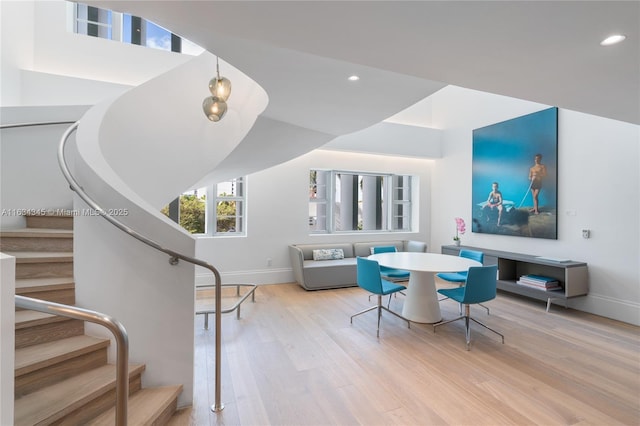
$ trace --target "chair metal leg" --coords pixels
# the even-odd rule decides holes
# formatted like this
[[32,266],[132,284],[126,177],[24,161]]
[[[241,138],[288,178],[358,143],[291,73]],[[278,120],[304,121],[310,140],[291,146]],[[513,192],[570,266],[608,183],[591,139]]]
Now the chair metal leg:
[[353,318],[360,315],[375,309],[377,309],[377,306],[372,306],[355,314],[351,316],[351,320],[350,322],[352,323]]
[[407,322],[408,328],[410,328],[411,321],[406,318],[405,318],[399,314],[383,306],[381,306],[381,309],[386,311],[403,320]]
[[491,328],[480,322],[474,318],[471,317],[470,319],[476,323],[489,330],[498,335],[502,338],[502,344],[504,344],[504,335],[503,335],[500,333]]
[[490,309],[488,307],[481,303],[477,304],[482,307],[487,311],[487,315],[490,315]]
[[434,332],[436,331],[436,327],[460,320],[461,319],[465,318],[465,316],[464,315],[453,319],[445,321],[443,321],[433,324]]
[[382,307],[383,309],[382,302],[382,296],[380,295],[378,295],[378,304],[377,308],[378,313],[377,324],[377,332],[376,334],[379,339],[379,337],[380,323],[382,315]]
[[[466,345],[466,349],[470,351],[470,318],[468,315],[468,311],[467,314],[465,317],[465,325]],[[468,310],[468,306],[467,304],[467,308]]]
[[470,316],[470,305],[466,304],[465,307],[465,314],[453,319],[433,324],[434,332],[436,331],[436,327],[442,325],[457,321],[464,318],[465,320],[465,328],[466,346],[467,350],[470,350],[470,332],[471,334],[470,325],[470,321],[472,321],[500,336],[502,338],[502,342],[504,345],[504,335],[498,332],[487,326],[481,322]]
[[410,321],[397,313],[382,305],[382,295],[377,295],[378,299],[378,304],[363,310],[355,314],[350,317],[350,323],[353,324],[353,318],[360,315],[373,310],[378,310],[377,331],[377,337],[379,337],[380,323],[382,314],[382,310],[384,310],[403,320],[407,322],[409,329],[410,327]]

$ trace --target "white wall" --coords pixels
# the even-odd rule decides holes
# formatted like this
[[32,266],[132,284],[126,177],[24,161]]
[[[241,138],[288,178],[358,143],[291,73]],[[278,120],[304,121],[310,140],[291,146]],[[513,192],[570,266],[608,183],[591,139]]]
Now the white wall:
[[[559,110],[558,182],[558,240],[551,240],[468,233],[463,238],[463,244],[521,253],[569,258],[588,263],[589,271],[590,291],[588,296],[569,300],[570,307],[635,324],[640,324],[640,269],[637,262],[640,257],[639,238],[640,229],[638,215],[640,194],[639,159],[640,131],[638,126],[566,110]],[[484,126],[547,108],[549,106],[449,86],[433,96],[434,125],[443,130],[443,158],[435,162],[433,178],[433,203],[430,210],[433,218],[431,245],[432,249],[450,243],[455,230],[454,217],[459,216],[470,220],[472,140],[472,130]],[[592,230],[592,238],[583,240],[580,229]]]
[[[340,242],[409,239],[430,241],[430,230],[429,203],[433,160],[321,150],[316,150],[294,160],[248,176],[247,185],[247,237],[204,237],[197,240],[196,255],[219,268],[224,282],[282,283],[294,281],[287,245],[331,241]],[[417,198],[420,213],[416,219],[418,225],[415,233],[308,235],[308,194],[309,170],[314,168],[374,172],[406,173],[418,176],[419,192]],[[212,282],[210,275],[198,269],[196,278],[199,283]],[[267,258],[272,259],[272,266],[267,265]]]
[[34,15],[35,3],[31,1],[1,1],[0,6],[0,50],[1,54],[0,67],[0,105],[20,105],[21,69],[31,69],[33,65],[34,37]]
[[[57,151],[61,136],[70,124],[53,125],[32,127],[9,128],[0,130],[0,207],[4,213],[0,217],[0,227],[4,229],[25,227],[25,221],[23,216],[14,213],[23,209],[68,209],[72,207],[72,193],[58,166],[57,159]],[[77,121],[88,107],[80,106],[69,106],[67,107],[2,107],[0,111],[2,125],[25,123],[61,121]]]

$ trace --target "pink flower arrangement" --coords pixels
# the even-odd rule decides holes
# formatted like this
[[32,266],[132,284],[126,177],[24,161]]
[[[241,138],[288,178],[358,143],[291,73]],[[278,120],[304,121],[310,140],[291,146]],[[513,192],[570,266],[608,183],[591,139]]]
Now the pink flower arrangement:
[[463,235],[466,231],[466,227],[465,223],[463,219],[459,217],[455,217],[456,225],[456,234],[453,240],[456,241],[460,240],[460,239],[459,235]]

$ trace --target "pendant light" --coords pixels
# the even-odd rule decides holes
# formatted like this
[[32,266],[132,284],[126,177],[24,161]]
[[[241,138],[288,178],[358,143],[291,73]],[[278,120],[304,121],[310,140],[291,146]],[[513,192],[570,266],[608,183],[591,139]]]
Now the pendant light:
[[205,114],[209,120],[216,122],[222,119],[227,110],[226,100],[229,98],[231,90],[231,83],[229,79],[220,76],[218,59],[216,56],[216,77],[212,78],[209,83],[209,89],[212,95],[204,99],[202,107]]

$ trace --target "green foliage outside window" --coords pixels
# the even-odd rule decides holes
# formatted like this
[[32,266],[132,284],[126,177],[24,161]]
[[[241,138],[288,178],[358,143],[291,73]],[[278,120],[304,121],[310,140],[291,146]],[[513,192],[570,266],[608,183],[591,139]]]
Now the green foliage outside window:
[[[200,197],[193,195],[184,194],[180,196],[180,207],[179,220],[180,224],[184,229],[193,234],[198,234],[205,233],[205,221],[206,199],[204,195]],[[237,223],[238,201],[231,200],[218,202],[216,206],[216,216],[217,220],[216,227],[216,232],[221,233],[242,231],[236,228]],[[160,212],[169,217],[169,206],[165,206]],[[229,196],[229,194],[223,193],[219,197]]]
[[[236,232],[240,230],[235,229],[236,225],[237,207],[237,201],[219,201],[216,207],[217,217],[216,232]],[[223,197],[229,195],[225,193],[221,193],[219,197]]]
[[[205,233],[205,206],[206,208],[205,196],[199,197],[192,195],[180,195],[180,211],[179,216],[180,220],[180,224],[184,229],[193,234],[196,233]],[[169,206],[166,206],[160,211],[164,214],[169,217]]]

